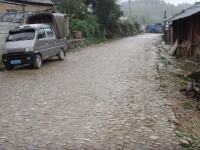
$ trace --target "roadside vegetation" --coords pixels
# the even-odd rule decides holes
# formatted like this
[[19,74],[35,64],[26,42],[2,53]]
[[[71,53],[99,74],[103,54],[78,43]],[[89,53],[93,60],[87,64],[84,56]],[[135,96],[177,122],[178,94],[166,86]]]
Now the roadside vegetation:
[[0,71],[2,71],[4,67],[3,63],[0,59]]
[[136,35],[138,32],[139,28],[139,24],[137,23],[131,23],[127,20],[125,21],[121,21],[120,18],[124,15],[122,11],[121,10],[120,5],[116,4],[117,0],[75,0],[58,0],[54,2],[57,4],[57,10],[63,13],[64,13],[68,14],[70,19],[69,22],[69,26],[71,34],[71,38],[73,34],[73,31],[82,31],[82,35],[84,39],[85,39],[87,44],[91,44],[98,43],[102,42],[108,39],[111,39],[121,37]]

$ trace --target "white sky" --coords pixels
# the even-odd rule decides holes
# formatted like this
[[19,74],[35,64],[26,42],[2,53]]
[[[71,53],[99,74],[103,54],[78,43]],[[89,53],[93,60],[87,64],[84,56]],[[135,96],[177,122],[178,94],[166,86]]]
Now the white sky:
[[200,3],[200,0],[165,0],[165,1],[175,5],[182,3],[187,3],[194,4],[194,3],[199,1]]
[[[165,2],[167,2],[168,4],[168,2],[175,5],[183,3],[187,3],[194,4],[196,2],[200,2],[200,0],[165,0]],[[129,1],[127,0],[117,0],[122,2],[123,1]]]

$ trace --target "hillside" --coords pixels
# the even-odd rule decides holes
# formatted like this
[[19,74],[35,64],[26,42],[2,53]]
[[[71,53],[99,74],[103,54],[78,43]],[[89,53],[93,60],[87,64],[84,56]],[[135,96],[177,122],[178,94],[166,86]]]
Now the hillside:
[[[131,19],[135,21],[139,22],[139,24],[149,24],[153,23],[162,22],[162,21],[164,17],[164,12],[166,9],[167,13],[167,16],[169,16],[178,12],[182,11],[182,10],[191,6],[190,4],[181,4],[177,6],[167,3],[163,0],[133,0],[135,1],[131,1]],[[124,11],[124,16],[130,16],[129,7],[129,2],[128,1],[120,3],[122,11]]]

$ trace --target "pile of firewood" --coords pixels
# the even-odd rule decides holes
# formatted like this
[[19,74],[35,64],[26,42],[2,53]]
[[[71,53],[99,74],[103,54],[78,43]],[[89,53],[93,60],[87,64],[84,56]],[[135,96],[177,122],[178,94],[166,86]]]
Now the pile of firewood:
[[200,72],[195,72],[190,75],[187,76],[191,79],[191,80],[185,88],[180,90],[180,91],[184,93],[184,96],[185,94],[188,98],[192,98],[197,100],[200,101],[200,81],[199,83],[200,77]]

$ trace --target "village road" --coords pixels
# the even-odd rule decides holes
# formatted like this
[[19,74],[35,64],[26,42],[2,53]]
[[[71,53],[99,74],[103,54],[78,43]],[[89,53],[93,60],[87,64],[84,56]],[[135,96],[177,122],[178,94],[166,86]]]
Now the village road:
[[178,148],[177,138],[175,134],[175,126],[173,123],[175,117],[173,113],[167,96],[159,90],[159,80],[157,79],[156,64],[157,58],[156,49],[152,44],[162,37],[157,34],[146,34],[114,41],[85,48],[80,51],[67,54],[64,61],[46,61],[40,70],[35,70],[28,67],[16,69],[12,71],[8,71],[0,72],[0,149],[25,149],[40,150],[49,149],[55,150],[62,149],[122,149],[145,150],[170,150]]

